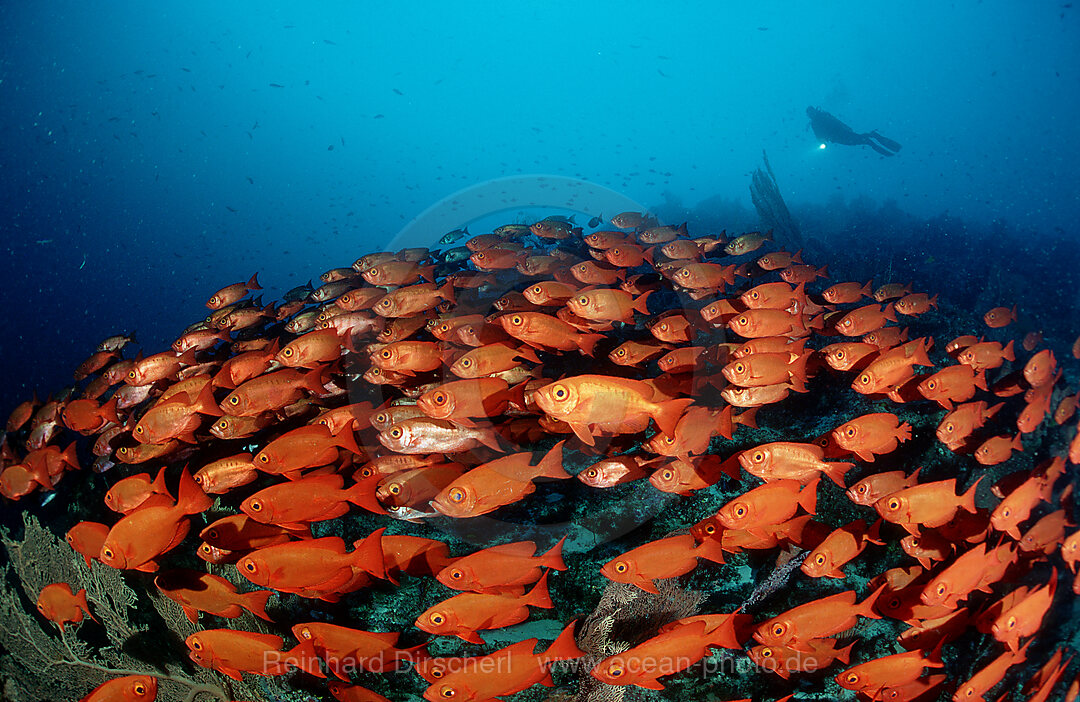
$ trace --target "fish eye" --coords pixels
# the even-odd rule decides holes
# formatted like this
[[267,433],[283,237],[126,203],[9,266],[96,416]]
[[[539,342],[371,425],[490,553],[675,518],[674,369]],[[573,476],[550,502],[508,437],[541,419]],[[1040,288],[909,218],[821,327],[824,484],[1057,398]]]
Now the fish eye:
[[519,315],[513,315],[510,320],[512,325],[518,326],[523,323],[523,318]]
[[450,577],[455,580],[459,580],[463,578],[463,573],[460,569],[456,569],[456,568],[450,571]]
[[614,663],[609,666],[608,671],[608,675],[613,678],[619,678],[624,674],[625,670],[621,664]]
[[134,685],[132,689],[135,694],[140,696],[146,693],[146,688],[143,683],[139,682]]
[[402,430],[398,427],[393,427],[389,433],[392,438],[396,439],[400,439],[402,435]]
[[621,357],[625,357],[626,355],[626,349],[624,348],[620,348],[616,350],[616,355],[620,356]]
[[309,627],[304,626],[299,631],[300,636],[305,639],[311,639],[312,635]]
[[901,505],[900,499],[893,497],[888,500],[886,505],[889,510],[895,511],[899,509]]
[[778,637],[783,635],[786,631],[786,626],[782,623],[778,623],[772,627],[772,631],[773,635]]
[[431,622],[436,625],[441,625],[445,622],[445,618],[442,614],[438,613],[433,613],[430,617]]
[[626,563],[619,561],[614,566],[614,570],[618,573],[624,573],[629,569]]
[[433,668],[430,672],[430,674],[433,678],[438,679],[442,678],[445,673],[441,668]]
[[1011,510],[1008,507],[1004,508],[1002,512],[1002,516],[1005,518],[1009,518],[1011,514]]
[[745,370],[745,365],[741,362],[736,363],[736,364],[734,368],[737,373],[743,373]]
[[133,370],[128,372],[127,377],[131,379],[135,379],[136,377],[136,372]]
[[251,510],[257,512],[262,510],[262,505],[260,500],[252,500],[250,503]]
[[385,412],[380,412],[375,416],[374,421],[381,424],[387,422],[389,419],[389,415]]
[[541,294],[543,289],[539,286],[534,286],[532,290],[533,294]]
[[454,697],[456,693],[455,689],[451,687],[445,687],[440,690],[440,696],[448,699]]
[[203,482],[203,476],[199,474],[196,474],[193,478],[194,482],[199,485],[201,486]]
[[400,493],[401,489],[400,485],[396,483],[389,485],[388,490],[391,494],[396,495]]
[[815,563],[817,563],[820,567],[820,565],[824,565],[826,558],[824,554],[818,554],[815,558]]
[[837,359],[843,359],[846,353],[842,350],[837,350],[839,351],[836,351],[835,355]]
[[380,354],[381,358],[389,360],[392,356],[392,352],[388,349],[383,349]]
[[1010,616],[1005,624],[1008,629],[1013,629],[1017,622],[1016,616]]
[[254,573],[257,571],[257,567],[253,561],[247,559],[243,566],[246,571],[250,573]]
[[461,364],[463,368],[467,368],[471,366],[473,364],[472,363],[471,359],[465,358],[461,360]]
[[237,405],[239,401],[239,397],[235,395],[231,395],[228,400],[231,405]]
[[928,389],[933,390],[935,389],[937,384],[935,380],[929,380],[927,384]]
[[745,506],[741,504],[735,507],[734,512],[737,517],[742,517],[746,515],[747,510]]
[[196,638],[191,640],[191,648],[197,651],[202,651],[202,645],[200,641]]
[[715,525],[710,523],[704,527],[704,532],[709,535],[715,534],[716,529]]
[[864,373],[860,376],[859,381],[860,383],[865,385],[870,383],[870,379],[869,375]]
[[944,428],[947,432],[951,432],[950,433],[954,431],[954,426],[952,422],[949,422],[945,424]]
[[856,492],[861,494],[866,492],[870,486],[864,483],[859,485],[856,488]]
[[845,435],[849,437],[850,438],[855,436],[856,432],[856,431],[855,427],[853,427],[849,426],[845,431]]
[[485,253],[483,252],[479,252],[475,254],[475,258],[479,260],[481,260],[485,258]]
[[446,403],[448,398],[445,393],[440,391],[440,392],[435,393],[432,397],[433,402],[438,405],[442,405]]
[[690,271],[686,269],[682,269],[684,270],[679,271],[678,275],[681,277],[689,277],[690,273]]
[[140,434],[140,435],[144,433],[144,429],[141,425],[137,425],[135,429],[135,433]]
[[219,535],[216,529],[209,529],[207,532],[207,537],[212,539],[216,539],[220,536]]
[[101,554],[103,557],[111,559],[114,555],[112,550],[109,547],[103,548]]
[[853,673],[848,673],[845,677],[845,682],[852,685],[858,683],[860,677],[857,673],[851,672]]
[[561,400],[567,398],[567,391],[564,387],[560,386],[554,390],[553,394],[556,399]]
[[947,592],[947,587],[944,583],[940,583],[936,588],[936,592],[938,596],[942,596]]
[[461,488],[456,487],[452,489],[449,493],[450,499],[454,502],[462,502],[466,497],[466,492]]
[[282,351],[282,355],[287,358],[292,356],[293,354],[293,349],[287,347]]
[[586,296],[582,296],[578,298],[578,303],[582,305],[584,305],[588,304],[588,297]]
[[758,292],[754,291],[750,293],[751,300],[752,299],[757,300],[760,296]]
[[228,425],[227,421],[224,419],[217,421],[216,426],[218,428],[224,430]]
[[261,452],[258,458],[260,462],[265,464],[269,462],[269,458],[267,454]]

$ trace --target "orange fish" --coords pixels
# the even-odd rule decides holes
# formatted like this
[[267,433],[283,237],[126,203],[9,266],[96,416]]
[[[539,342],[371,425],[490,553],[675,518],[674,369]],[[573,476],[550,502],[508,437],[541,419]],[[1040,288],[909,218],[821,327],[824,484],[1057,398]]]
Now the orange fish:
[[308,622],[294,625],[291,629],[294,636],[302,643],[310,644],[318,656],[325,661],[332,672],[342,680],[347,680],[350,671],[358,669],[381,673],[397,670],[402,662],[424,657],[425,645],[407,649],[400,649],[396,647],[399,636],[398,632],[376,633],[320,622]]
[[471,350],[457,358],[450,366],[450,371],[461,378],[478,378],[492,374],[520,367],[516,359],[523,359],[535,363],[541,362],[532,349],[525,347],[517,349],[509,343],[501,342],[485,345]]
[[551,609],[553,605],[548,594],[547,583],[548,572],[546,570],[534,587],[523,596],[494,594],[464,593],[452,597],[428,608],[413,623],[421,630],[437,635],[456,636],[470,643],[485,644],[477,631],[495,629],[511,626],[525,621],[529,615],[528,606]]
[[1026,653],[1030,641],[1018,650],[1007,650],[978,671],[969,679],[959,687],[952,698],[953,702],[965,702],[984,699],[982,697],[1001,681],[1012,667],[1022,664],[1027,660]]
[[550,687],[554,685],[549,670],[550,663],[561,660],[577,659],[585,655],[577,646],[573,639],[576,620],[567,625],[551,645],[541,654],[533,653],[538,639],[527,639],[481,657],[450,659],[434,659],[434,663],[449,661],[449,665],[441,667],[439,676],[424,693],[424,699],[430,702],[488,702],[498,697],[511,695],[539,683]]
[[589,290],[582,290],[567,299],[566,306],[573,313],[585,319],[597,321],[618,321],[626,323],[634,323],[634,313],[648,314],[647,299],[651,293],[647,292],[635,299],[628,293],[619,289],[598,288]]
[[908,477],[903,470],[878,473],[867,476],[848,489],[846,494],[853,503],[865,506],[871,506],[881,498],[905,488],[910,487],[918,483],[918,475],[921,470],[921,466]]
[[582,334],[573,326],[555,317],[537,312],[515,312],[498,317],[495,321],[509,334],[515,338],[537,348],[549,348],[561,350],[579,350],[586,355],[591,356],[596,343],[604,337],[598,334]]
[[99,558],[104,564],[121,569],[132,569],[152,572],[158,569],[156,559],[179,544],[188,533],[189,523],[186,517],[209,509],[212,504],[211,500],[195,483],[185,468],[181,476],[176,504],[147,507],[133,512],[124,517],[112,527],[102,546]]
[[652,417],[663,434],[672,434],[680,416],[693,401],[686,398],[654,401],[655,391],[647,384],[641,381],[601,375],[580,375],[563,379],[536,390],[535,400],[548,416],[566,422],[582,442],[590,446],[595,445],[592,430],[618,432],[626,421],[644,417]]
[[109,680],[99,685],[90,693],[79,701],[81,702],[151,702],[157,698],[157,678],[147,675],[128,675]]
[[318,368],[305,374],[293,369],[284,369],[256,377],[241,384],[220,403],[220,408],[225,414],[235,416],[255,416],[267,411],[278,410],[297,401],[303,397],[305,391],[315,394],[323,393],[322,370]]
[[857,302],[864,297],[868,298],[872,297],[872,280],[864,284],[860,284],[856,282],[847,282],[835,284],[823,291],[822,296],[826,301],[834,305],[847,304],[851,304]]
[[246,672],[262,675],[283,675],[292,667],[297,667],[316,677],[326,678],[319,667],[310,642],[302,641],[295,647],[287,651],[280,651],[284,641],[280,636],[227,629],[200,630],[185,639],[191,660],[201,666],[215,670],[241,683],[241,673]]
[[190,570],[178,569],[162,572],[156,576],[154,582],[161,593],[181,606],[188,618],[193,624],[197,623],[199,611],[227,618],[237,618],[246,610],[266,621],[272,621],[264,609],[271,594],[267,589],[246,593],[237,593],[236,586],[219,576],[208,573]]
[[328,328],[308,332],[285,346],[274,356],[274,360],[286,367],[311,369],[338,359],[341,355],[343,348],[337,330],[332,328]]
[[900,422],[895,415],[888,413],[870,413],[845,423],[833,430],[832,437],[840,447],[855,454],[863,461],[873,462],[876,455],[890,453],[896,449],[899,444],[911,439],[911,426],[906,422]]
[[146,473],[129,476],[118,481],[106,493],[104,501],[107,507],[116,512],[128,514],[142,506],[171,505],[172,499],[165,482],[165,467],[162,467],[155,478],[151,480],[150,475]]
[[213,546],[234,551],[248,551],[272,545],[288,542],[295,538],[311,539],[310,528],[306,525],[296,528],[287,528],[276,525],[266,524],[256,521],[244,514],[234,514],[217,520],[206,527],[199,534],[199,538]]
[[836,676],[835,680],[843,688],[874,696],[883,688],[901,687],[914,682],[919,679],[926,668],[944,667],[944,663],[933,654],[927,659],[921,650],[917,650],[880,657],[852,667]]
[[632,584],[648,593],[659,594],[653,580],[672,578],[689,572],[696,567],[698,558],[704,558],[717,563],[724,563],[723,554],[719,542],[709,539],[697,546],[693,537],[689,534],[669,537],[647,543],[612,559],[601,568],[601,573],[610,580]]
[[809,641],[835,635],[854,626],[858,616],[874,619],[882,618],[872,608],[885,587],[884,583],[860,603],[856,604],[856,592],[850,590],[816,600],[790,609],[758,625],[753,634],[755,640],[768,646],[786,645],[807,652],[811,651]]
[[83,521],[73,526],[65,535],[65,540],[78,553],[84,557],[87,567],[91,566],[91,559],[98,558],[103,543],[109,531],[109,526],[97,522]]
[[473,517],[488,513],[504,505],[512,503],[533,492],[535,487],[532,481],[538,478],[565,479],[570,477],[563,467],[563,442],[559,442],[534,466],[530,466],[532,454],[527,452],[508,455],[475,467],[445,487],[431,502],[431,506],[440,513],[457,518]]
[[841,342],[828,345],[821,349],[829,366],[837,371],[857,370],[866,367],[875,356],[879,354],[880,350],[876,345],[864,342]]
[[786,479],[796,480],[804,484],[823,473],[840,486],[844,488],[844,476],[848,470],[854,467],[854,463],[836,462],[830,463],[824,461],[824,450],[817,445],[786,442],[774,442],[741,452],[737,457],[743,468],[753,475],[767,481]]
[[319,423],[294,429],[283,434],[266,445],[254,458],[252,462],[255,468],[264,473],[283,474],[289,477],[297,477],[299,471],[313,467],[331,464],[339,459],[339,447],[352,454],[361,456],[365,453],[357,446],[352,432],[342,432],[336,436],[332,435],[328,427]]
[[868,333],[883,328],[888,321],[897,322],[894,310],[894,303],[889,303],[882,308],[876,304],[869,305],[855,309],[840,318],[835,327],[840,334],[851,337],[856,336],[862,336]]
[[577,479],[589,486],[597,488],[607,488],[641,479],[649,475],[644,467],[649,462],[636,455],[626,455],[606,458],[596,462],[577,474]]
[[817,490],[820,476],[810,480],[805,486],[797,480],[777,480],[755,488],[731,499],[716,513],[719,520],[727,529],[736,529],[757,530],[782,523],[794,516],[800,506],[808,514],[814,515],[816,508]]
[[997,307],[990,310],[985,313],[983,318],[986,325],[991,328],[1002,328],[1017,320],[1017,306],[1014,304],[1011,309],[1006,307]]
[[562,558],[564,537],[542,556],[534,556],[536,545],[531,541],[516,542],[487,548],[459,558],[436,575],[437,580],[451,589],[496,594],[520,594],[524,591],[523,586],[538,581],[545,567],[557,570],[567,570]]
[[626,651],[606,658],[598,663],[591,671],[591,675],[605,684],[618,686],[631,685],[654,690],[665,689],[657,678],[681,671],[700,661],[709,652],[705,634],[706,622],[698,621],[654,636]]
[[819,544],[813,549],[800,566],[802,572],[811,577],[844,578],[845,574],[839,569],[863,552],[869,543],[884,544],[878,537],[879,522],[868,528],[865,521],[860,519],[838,528],[832,532]]
[[1051,349],[1044,349],[1031,357],[1024,366],[1023,373],[1024,378],[1032,388],[1039,388],[1047,384],[1054,376],[1056,368],[1056,360]]
[[359,482],[343,490],[344,477],[338,474],[307,477],[267,487],[244,500],[240,506],[241,511],[257,521],[276,524],[286,528],[297,528],[306,523],[336,518],[348,513],[351,503],[377,514],[385,513],[374,496],[375,485],[369,480]]
[[245,296],[249,291],[262,289],[257,280],[257,273],[251,277],[247,283],[236,283],[225,287],[216,292],[206,303],[206,307],[212,310],[219,310],[237,302]]
[[367,583],[367,574],[383,578],[385,569],[380,541],[383,528],[354,543],[354,550],[347,553],[345,543],[340,537],[325,537],[318,539],[286,542],[257,549],[240,559],[236,567],[241,575],[257,585],[281,591],[337,602],[341,594],[358,589]]
[[73,593],[70,586],[66,583],[52,583],[43,587],[39,594],[36,604],[38,611],[45,617],[57,625],[63,633],[65,623],[79,623],[83,621],[84,615],[96,620],[90,612],[86,599],[86,589],[80,589],[78,593]]
[[892,493],[874,502],[874,507],[884,520],[904,526],[911,534],[919,535],[919,526],[929,528],[936,528],[948,523],[960,508],[972,513],[976,512],[975,495],[981,476],[965,493],[959,496],[955,495],[956,479],[918,484]]
[[1003,402],[990,406],[984,401],[963,403],[945,415],[936,430],[936,436],[940,441],[953,450],[962,447],[975,430],[980,428],[1002,408]]
[[472,378],[446,382],[420,396],[416,404],[427,416],[437,419],[450,420],[466,426],[473,426],[472,418],[497,417],[506,411],[508,404],[513,403],[523,408],[524,400],[522,396],[524,386],[518,386],[512,389],[506,381],[496,377]]
[[1003,463],[1011,457],[1013,451],[1023,451],[1023,446],[1021,440],[1021,434],[1017,433],[1014,437],[1002,436],[997,436],[987,439],[975,450],[974,455],[975,460],[983,465],[991,466]]
[[785,680],[790,678],[791,674],[797,672],[811,673],[828,667],[837,661],[846,665],[850,659],[851,650],[858,641],[854,641],[845,648],[836,648],[836,639],[826,638],[807,641],[808,652],[783,645],[768,646],[759,644],[748,651],[748,655],[754,663],[765,670],[773,672]]
[[953,403],[965,402],[974,396],[976,389],[987,390],[984,371],[977,371],[968,365],[961,364],[949,366],[931,375],[919,383],[918,388],[920,392],[926,399],[938,402],[941,407],[950,411],[954,408]]
[[995,369],[1003,365],[1005,361],[1014,361],[1013,343],[1011,339],[1004,347],[999,342],[981,342],[973,344],[965,348],[957,354],[957,359],[960,363],[971,366],[975,371]]
[[1057,583],[1056,569],[1052,569],[1049,581],[1046,585],[1033,591],[1007,610],[1002,612],[994,623],[992,629],[994,638],[1004,643],[1014,652],[1019,651],[1019,642],[1021,638],[1036,634],[1042,626],[1043,620],[1053,601]]

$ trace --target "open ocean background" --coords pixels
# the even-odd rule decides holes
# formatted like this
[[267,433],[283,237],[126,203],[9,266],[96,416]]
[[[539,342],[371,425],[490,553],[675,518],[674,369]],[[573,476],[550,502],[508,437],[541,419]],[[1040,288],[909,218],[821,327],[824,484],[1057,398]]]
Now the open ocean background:
[[[887,273],[970,308],[975,321],[991,306],[1020,303],[1019,333],[1043,329],[1051,346],[1068,346],[1080,331],[1077,288],[1080,163],[1080,26],[1077,9],[1062,2],[752,3],[549,2],[545,3],[83,3],[0,3],[0,416],[36,389],[42,397],[71,382],[71,372],[106,335],[135,330],[146,354],[164,350],[188,324],[205,316],[204,301],[218,288],[259,272],[266,300],[385,245],[416,216],[457,191],[506,176],[534,174],[577,178],[605,186],[649,207],[667,223],[688,221],[692,235],[757,228],[747,186],[764,150],[805,241],[808,261],[827,251],[834,282]],[[898,157],[885,158],[865,147],[820,146],[807,126],[809,104],[831,112],[860,132],[876,129],[904,146]]]

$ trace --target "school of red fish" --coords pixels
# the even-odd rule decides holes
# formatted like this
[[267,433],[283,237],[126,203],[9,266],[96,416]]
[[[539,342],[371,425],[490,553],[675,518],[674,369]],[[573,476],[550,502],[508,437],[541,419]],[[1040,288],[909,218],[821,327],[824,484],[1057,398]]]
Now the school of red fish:
[[[129,336],[110,337],[75,371],[79,391],[19,405],[10,415],[0,452],[0,493],[23,506],[93,460],[95,472],[123,473],[103,497],[114,521],[71,523],[66,542],[89,563],[142,572],[196,624],[202,613],[231,620],[246,611],[271,622],[265,606],[274,592],[335,602],[382,580],[396,585],[403,576],[435,578],[449,597],[421,614],[413,625],[427,634],[483,645],[480,632],[523,623],[535,608],[553,608],[547,578],[574,565],[573,554],[522,540],[455,555],[439,540],[375,530],[350,544],[338,536],[313,537],[311,525],[362,510],[398,528],[429,518],[468,519],[529,499],[540,483],[575,478],[596,491],[640,479],[689,501],[724,478],[732,495],[714,515],[611,558],[594,576],[657,593],[656,580],[679,577],[743,551],[798,551],[804,559],[795,578],[845,578],[845,566],[865,564],[874,579],[761,619],[734,608],[673,621],[644,642],[582,669],[607,685],[664,689],[660,677],[684,672],[719,648],[743,652],[767,675],[797,676],[828,668],[837,685],[870,700],[983,700],[1013,672],[999,699],[1009,699],[1030,647],[1080,588],[1080,530],[1073,530],[1071,464],[1080,463],[1080,436],[1073,428],[1080,393],[1068,392],[1055,355],[1034,332],[1017,345],[1009,334],[1019,313],[1006,305],[986,312],[983,333],[947,340],[910,334],[938,305],[937,296],[896,283],[838,282],[760,233],[697,237],[629,211],[589,234],[560,216],[473,236],[457,249],[371,253],[322,275],[322,286],[264,306],[248,296],[261,288],[256,277],[224,287],[205,302],[211,314],[186,330],[167,351],[124,359]],[[281,675],[295,668],[329,681],[329,693],[342,702],[387,700],[349,681],[349,669],[391,672],[408,663],[428,684],[425,700],[488,701],[551,682],[552,664],[582,658],[574,620],[540,653],[533,638],[476,657],[435,657],[424,646],[398,647],[399,635],[315,621],[289,623],[292,639],[226,627],[202,629],[185,640],[190,660],[232,678]],[[770,427],[769,407],[824,385],[875,400],[876,412],[848,413],[826,433],[729,450],[733,435]],[[1078,699],[1078,679],[1061,692],[1072,653],[1063,645],[1025,682],[1020,700]],[[84,592],[56,582],[41,590],[37,610],[61,629],[93,617]],[[859,621],[883,617],[902,623],[898,653],[874,658],[860,654]],[[939,673],[958,639],[976,630],[993,658],[961,680]],[[129,675],[108,681],[83,699],[93,702],[154,700],[158,683],[152,675]],[[917,465],[881,470],[908,441],[929,445],[942,462],[930,480]],[[182,551],[236,570],[252,587],[200,570],[172,567],[169,558]],[[817,509],[827,494],[863,516],[845,524]],[[897,415],[912,412],[940,417],[931,436]],[[874,571],[873,558],[899,544],[902,565]]]

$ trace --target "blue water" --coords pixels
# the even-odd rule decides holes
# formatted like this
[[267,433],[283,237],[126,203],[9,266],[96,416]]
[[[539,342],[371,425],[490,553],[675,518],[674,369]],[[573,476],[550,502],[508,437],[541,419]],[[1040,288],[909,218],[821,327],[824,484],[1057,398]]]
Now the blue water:
[[[601,184],[690,227],[756,227],[747,187],[765,149],[789,206],[813,245],[848,265],[839,278],[869,277],[887,266],[898,277],[921,279],[929,290],[985,307],[1021,301],[1030,330],[1048,326],[1064,340],[1076,319],[1077,164],[1080,160],[1080,38],[1076,8],[1065,2],[902,3],[883,10],[870,3],[685,3],[676,12],[653,3],[318,3],[318,9],[283,3],[90,3],[63,1],[0,4],[0,286],[4,319],[0,341],[0,414],[37,389],[43,395],[71,382],[70,372],[107,334],[135,330],[148,354],[165,348],[187,324],[205,315],[204,301],[215,289],[259,271],[268,298],[383,245],[424,209],[461,189],[517,173],[569,176]],[[890,159],[863,147],[818,144],[808,127],[808,105],[828,110],[860,132],[876,129],[904,147]]]

